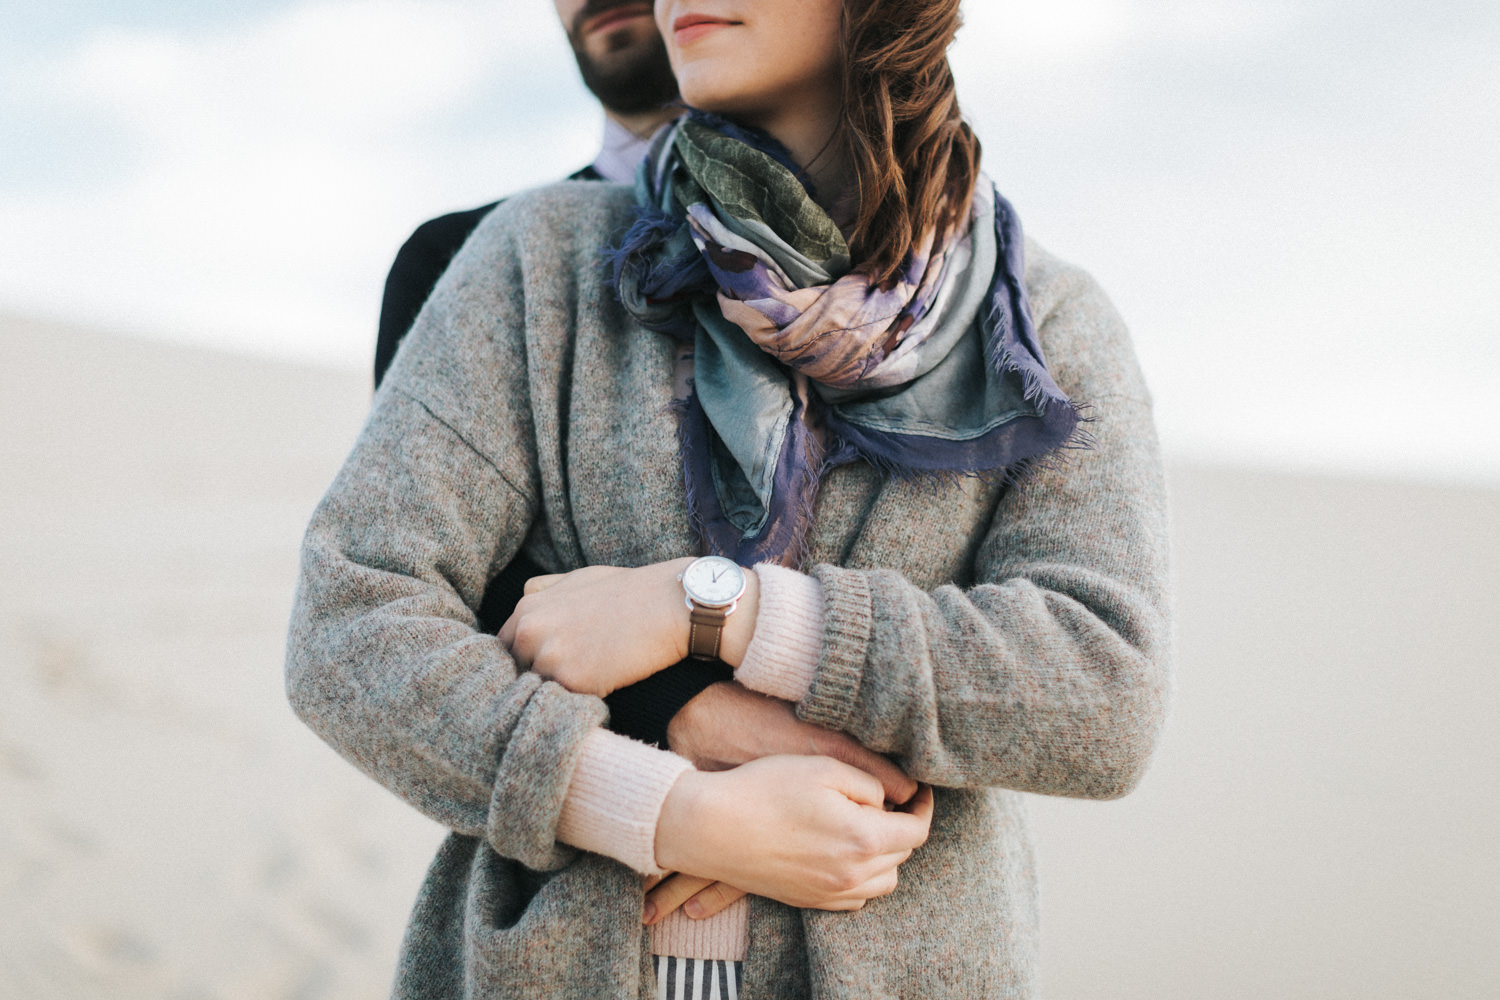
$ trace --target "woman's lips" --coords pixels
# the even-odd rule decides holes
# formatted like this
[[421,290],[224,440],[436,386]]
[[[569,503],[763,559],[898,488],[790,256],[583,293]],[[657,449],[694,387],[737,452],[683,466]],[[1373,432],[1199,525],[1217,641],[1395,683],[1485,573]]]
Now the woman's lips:
[[672,24],[674,41],[679,45],[686,45],[721,28],[741,23],[726,19],[691,13],[678,17]]

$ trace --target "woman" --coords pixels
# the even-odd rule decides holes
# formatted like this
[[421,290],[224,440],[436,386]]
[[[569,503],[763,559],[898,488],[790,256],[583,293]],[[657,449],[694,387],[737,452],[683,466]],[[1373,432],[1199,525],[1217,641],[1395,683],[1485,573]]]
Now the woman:
[[[690,978],[689,995],[776,997],[1026,997],[1036,994],[1036,889],[1021,792],[1114,797],[1138,781],[1163,721],[1168,643],[1163,494],[1148,397],[1118,318],[1089,278],[1022,242],[1012,210],[977,171],[979,146],[960,118],[944,53],[957,25],[957,0],[657,0],[656,13],[691,116],[653,150],[634,196],[620,187],[568,185],[512,199],[482,224],[429,302],[383,387],[361,439],[309,526],[288,662],[290,696],[304,719],[359,766],[454,831],[431,868],[408,930],[395,992],[406,997],[651,997]],[[756,756],[706,751],[689,760],[606,732],[601,697],[672,666],[689,653],[719,656],[771,714],[889,757],[930,791],[821,756],[778,753],[723,771],[708,768]],[[475,633],[473,610],[489,577],[521,550],[558,572],[535,581],[498,638]],[[742,720],[729,732],[699,729],[689,744],[753,742],[764,723]],[[696,921],[675,907],[702,885],[705,892]],[[600,276],[599,249],[614,246],[615,278]],[[642,875],[681,875],[645,895]],[[1090,406],[1087,441],[1077,427],[1081,405]]]

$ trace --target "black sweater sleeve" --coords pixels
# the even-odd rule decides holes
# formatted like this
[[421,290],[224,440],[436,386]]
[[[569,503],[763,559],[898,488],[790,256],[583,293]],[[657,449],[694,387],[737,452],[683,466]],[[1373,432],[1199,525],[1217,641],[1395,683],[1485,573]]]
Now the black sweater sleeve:
[[449,214],[428,221],[416,229],[399,250],[386,279],[379,322],[374,368],[374,382],[378,387],[391,363],[400,344],[432,290],[454,256],[483,218],[500,203],[496,202],[474,209]]
[[[417,228],[399,250],[386,279],[379,322],[374,367],[374,379],[377,389],[399,346],[426,300],[455,255],[483,218],[501,202],[497,201],[476,208],[448,214],[429,220]],[[569,180],[599,181],[604,179],[590,164],[569,175]]]

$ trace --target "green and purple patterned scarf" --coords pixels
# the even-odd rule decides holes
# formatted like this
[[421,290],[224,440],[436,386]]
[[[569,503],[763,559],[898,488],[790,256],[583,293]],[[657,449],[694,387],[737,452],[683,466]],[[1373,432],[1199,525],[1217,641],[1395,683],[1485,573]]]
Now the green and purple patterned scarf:
[[967,225],[938,242],[930,232],[912,249],[890,287],[879,287],[851,267],[848,244],[830,217],[816,204],[786,152],[769,137],[695,111],[659,138],[637,177],[638,218],[612,255],[619,298],[643,324],[693,344],[693,388],[680,405],[680,428],[690,514],[712,551],[748,565],[767,560],[796,565],[803,557],[820,479],[830,468],[860,458],[897,475],[967,474],[1005,478],[1070,442],[1080,415],[1047,372],[1026,301],[1021,228],[1009,204],[981,177]]

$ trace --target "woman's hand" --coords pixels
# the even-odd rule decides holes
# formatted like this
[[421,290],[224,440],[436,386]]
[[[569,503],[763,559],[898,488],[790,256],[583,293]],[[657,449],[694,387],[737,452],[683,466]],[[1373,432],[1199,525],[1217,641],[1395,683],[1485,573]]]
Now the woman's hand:
[[[682,660],[687,654],[689,613],[678,575],[693,559],[685,558],[634,568],[591,566],[568,573],[534,577],[525,585],[525,595],[497,634],[522,669],[531,670],[575,692],[604,696]],[[722,649],[726,663],[738,664],[753,632],[758,602],[758,579],[747,569],[747,587],[736,611],[726,619]]]
[[[523,598],[497,634],[522,669],[531,670],[575,692],[604,696],[682,660],[687,654],[689,615],[678,574],[693,560],[684,558],[632,569],[602,566],[587,567],[568,573],[535,577],[527,582]],[[736,612],[726,620],[726,653],[734,635],[741,651],[753,629],[759,587],[753,573],[747,570],[747,590]]]
[[[672,750],[690,759],[699,770],[726,770],[759,758],[781,754],[832,757],[868,773],[881,781],[887,806],[905,804],[918,791],[918,784],[883,756],[867,749],[846,734],[829,730],[798,719],[791,703],[753,692],[733,681],[713,684],[691,700],[670,722],[667,735]],[[658,922],[680,907],[693,920],[715,915],[745,895],[745,891],[712,879],[677,873],[649,884],[642,919],[648,926]]]
[[763,758],[723,772],[691,771],[679,778],[664,803],[656,834],[657,863],[668,870],[686,873],[800,907],[839,910],[860,909],[869,899],[895,891],[898,867],[928,838],[933,806],[931,789],[922,788],[903,811],[885,811],[882,782],[862,771],[826,757],[778,756]]
[[670,722],[667,731],[670,749],[690,760],[700,770],[718,771],[733,768],[752,760],[775,755],[806,755],[832,757],[879,779],[887,803],[899,805],[911,799],[919,785],[885,757],[864,747],[849,735],[820,727],[797,718],[792,704],[748,690],[735,681],[712,684],[687,703]]

